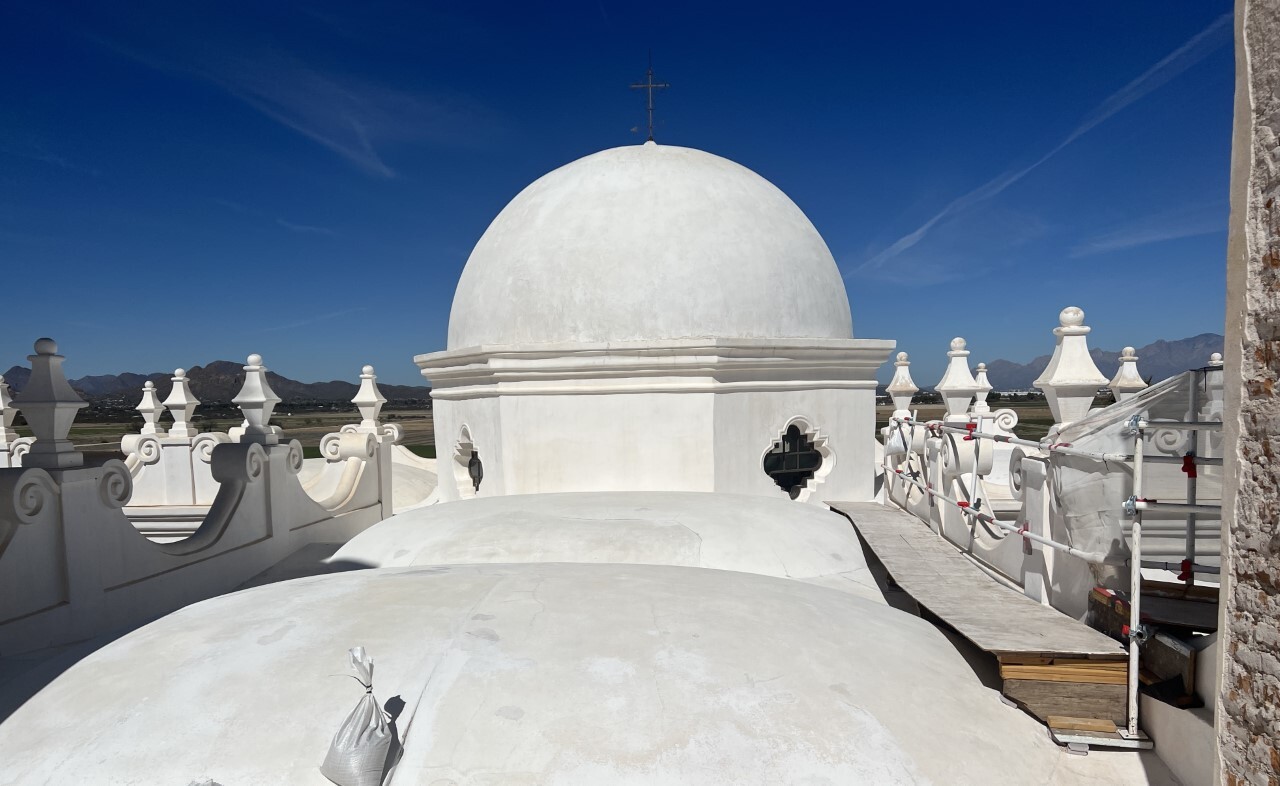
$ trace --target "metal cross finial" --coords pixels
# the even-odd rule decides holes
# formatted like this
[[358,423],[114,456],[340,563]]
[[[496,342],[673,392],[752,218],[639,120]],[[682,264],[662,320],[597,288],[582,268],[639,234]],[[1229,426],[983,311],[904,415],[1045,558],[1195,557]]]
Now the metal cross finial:
[[667,83],[655,83],[652,65],[652,57],[650,52],[649,65],[647,73],[647,78],[645,83],[635,83],[630,85],[631,89],[645,89],[647,93],[648,135],[648,141],[654,141],[654,127],[653,114],[654,110],[653,93],[654,89],[664,89],[671,86]]

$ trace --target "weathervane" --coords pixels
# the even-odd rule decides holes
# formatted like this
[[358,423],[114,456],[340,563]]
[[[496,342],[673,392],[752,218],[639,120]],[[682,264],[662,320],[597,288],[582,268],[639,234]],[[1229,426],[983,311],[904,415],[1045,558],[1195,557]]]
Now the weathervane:
[[630,85],[631,89],[643,89],[647,91],[648,133],[648,141],[654,141],[654,125],[653,114],[654,110],[653,93],[654,89],[664,89],[671,86],[667,83],[655,83],[652,65],[652,55],[650,51],[649,58],[649,67],[647,73],[647,78],[645,83],[635,83]]

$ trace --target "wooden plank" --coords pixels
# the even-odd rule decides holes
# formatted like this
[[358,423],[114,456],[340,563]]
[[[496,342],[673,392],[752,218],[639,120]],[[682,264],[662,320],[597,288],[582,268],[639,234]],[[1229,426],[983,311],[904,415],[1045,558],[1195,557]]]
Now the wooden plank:
[[1007,653],[997,657],[1001,664],[1033,666],[1078,666],[1092,668],[1112,669],[1118,671],[1127,671],[1127,660],[1110,660],[1086,658],[1070,658],[1024,655],[1017,653]]
[[1037,656],[1023,655],[1015,653],[1001,654],[998,659],[1001,664],[1022,665],[1036,666],[1037,665],[1050,665],[1054,662],[1054,658],[1046,656]]
[[1045,722],[1050,715],[1099,719],[1105,719],[1117,724],[1124,724],[1127,720],[1127,685],[1117,685],[1053,682],[1029,680],[1005,680],[1003,688],[1003,693]]
[[1181,679],[1183,695],[1189,697],[1195,693],[1195,673],[1197,666],[1197,652],[1186,642],[1164,633],[1157,633],[1143,648],[1141,661],[1144,673],[1149,673],[1152,678],[1150,685],[1177,677]]
[[1195,599],[1183,599],[1144,595],[1141,607],[1143,620],[1153,624],[1178,626],[1201,632],[1212,632],[1217,630],[1218,622],[1218,604]]
[[1001,678],[1008,680],[1013,679],[1077,683],[1127,685],[1127,671],[1118,672],[1105,670],[1090,670],[1075,668],[1064,668],[1029,666],[1002,665],[1000,671]]
[[1103,661],[1090,659],[1068,658],[1054,658],[1051,665],[1058,666],[1077,666],[1095,669],[1108,669],[1127,673],[1127,661]]
[[1199,601],[1217,605],[1220,588],[1198,585],[1190,585],[1179,583],[1164,582],[1144,579],[1142,583],[1142,592],[1145,597],[1149,596]]
[[1047,720],[1048,726],[1052,729],[1097,732],[1107,734],[1117,732],[1117,725],[1109,720],[1085,718],[1078,718],[1050,715]]
[[850,518],[861,538],[879,558],[896,583],[922,605],[983,650],[1002,656],[1035,657],[1067,657],[1122,661],[1127,655],[1118,642],[1063,614],[992,580],[954,547],[914,517],[898,509],[868,502],[827,502],[828,506]]

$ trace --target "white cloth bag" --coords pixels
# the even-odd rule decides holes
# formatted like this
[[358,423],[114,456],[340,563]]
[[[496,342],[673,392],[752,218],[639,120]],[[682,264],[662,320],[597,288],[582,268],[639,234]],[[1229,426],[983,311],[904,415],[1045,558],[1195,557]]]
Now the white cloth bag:
[[323,775],[338,786],[380,786],[393,740],[393,734],[387,719],[372,693],[373,659],[367,656],[363,647],[358,646],[349,650],[350,665],[355,677],[365,688],[365,693],[356,706],[347,716],[335,734],[320,770]]

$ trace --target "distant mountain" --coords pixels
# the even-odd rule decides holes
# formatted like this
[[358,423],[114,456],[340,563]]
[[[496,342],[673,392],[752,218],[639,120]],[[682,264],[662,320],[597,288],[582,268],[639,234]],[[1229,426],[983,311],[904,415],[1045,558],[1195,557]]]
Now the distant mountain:
[[[1158,341],[1137,349],[1139,373],[1155,382],[1207,364],[1210,354],[1223,351],[1224,337],[1218,334],[1208,333],[1175,341]],[[144,374],[126,372],[116,375],[87,376],[70,380],[71,385],[87,400],[138,396],[146,381],[154,382],[162,398],[169,394],[172,374],[160,372]],[[193,393],[203,402],[229,401],[237,394],[243,381],[243,369],[240,363],[220,360],[186,370]],[[268,380],[273,390],[287,403],[306,401],[349,401],[359,388],[356,383],[340,380],[304,383],[268,371]],[[987,363],[989,380],[996,390],[1029,389],[1048,364],[1051,355],[1043,355],[1025,364],[1000,359]],[[429,398],[430,387],[379,384],[379,388],[389,401]],[[1091,354],[1100,371],[1110,379],[1119,366],[1119,351],[1092,349]],[[2,375],[15,394],[24,388],[30,376],[29,368],[15,365]]]
[[[1208,333],[1174,341],[1161,340],[1136,349],[1138,370],[1143,378],[1156,382],[1194,368],[1205,367],[1212,353],[1223,351],[1224,337],[1218,334]],[[1034,380],[1045,370],[1051,356],[1043,355],[1025,364],[1004,360],[987,362],[988,378],[996,390],[1030,389]],[[1120,352],[1092,349],[1090,353],[1101,372],[1110,380],[1118,369]]]
[[[88,401],[123,397],[139,397],[146,380],[154,383],[162,399],[168,395],[172,386],[170,373],[160,372],[144,374],[126,372],[116,375],[98,375],[69,380],[73,388]],[[186,370],[193,394],[203,402],[229,401],[239,392],[244,376],[242,364],[226,361],[214,361],[205,366],[196,366]],[[284,403],[307,401],[350,401],[358,389],[358,384],[342,380],[308,383],[299,382],[268,371],[268,382]],[[389,401],[428,398],[430,387],[379,384],[379,389]],[[31,373],[28,367],[14,366],[2,375],[16,395],[28,382]]]

